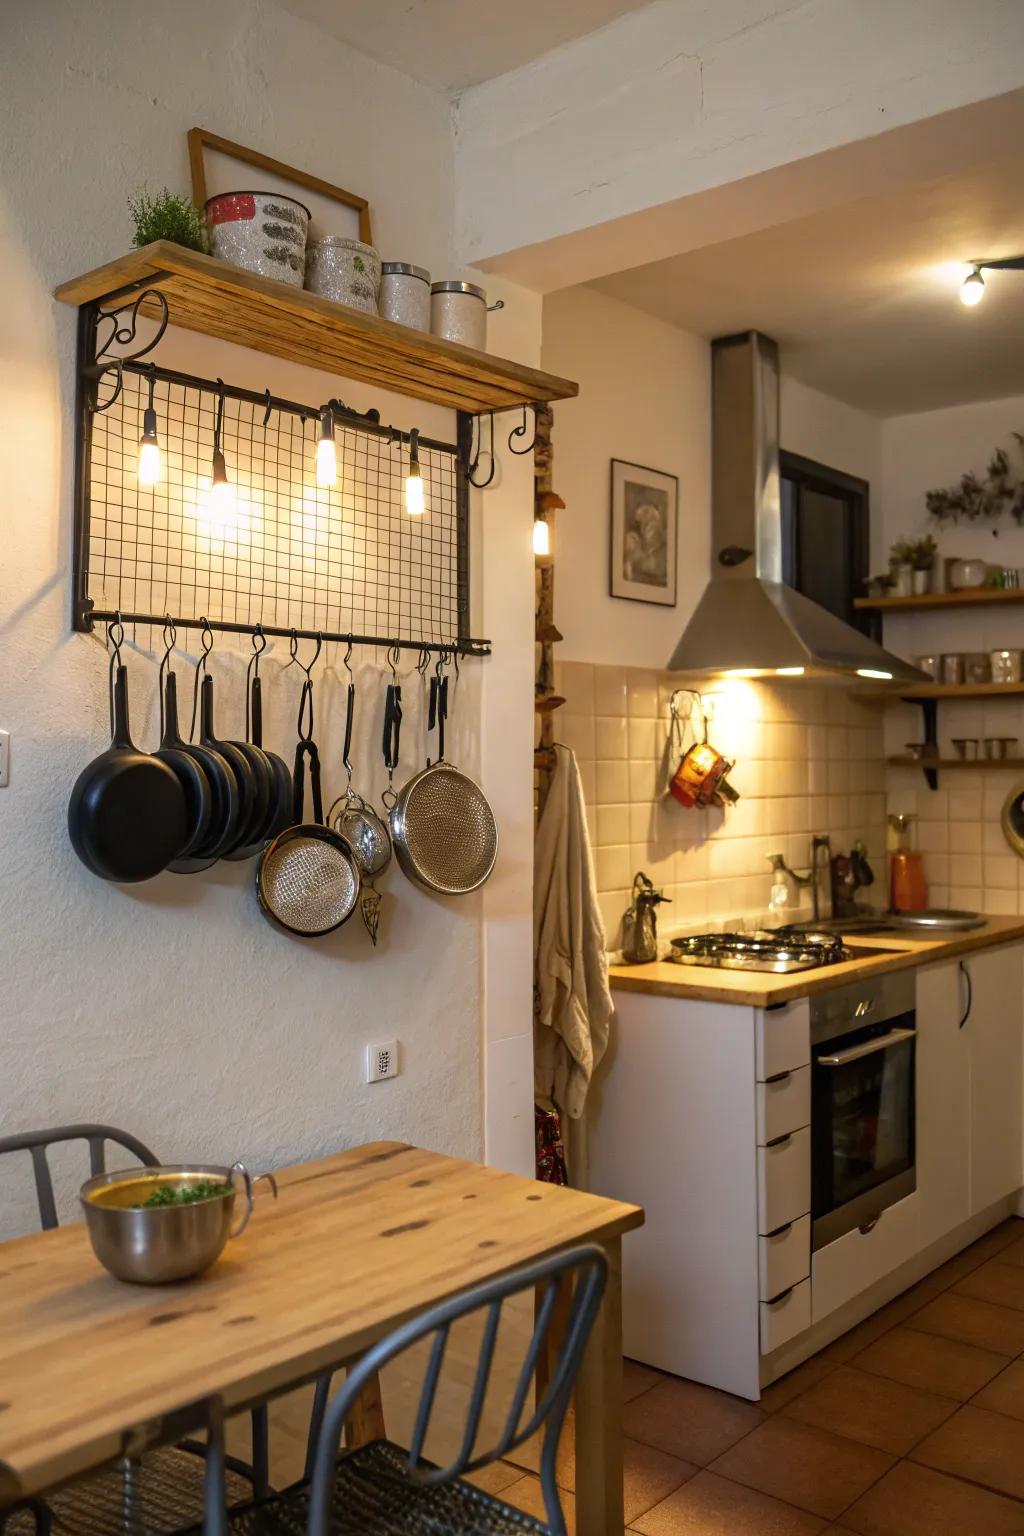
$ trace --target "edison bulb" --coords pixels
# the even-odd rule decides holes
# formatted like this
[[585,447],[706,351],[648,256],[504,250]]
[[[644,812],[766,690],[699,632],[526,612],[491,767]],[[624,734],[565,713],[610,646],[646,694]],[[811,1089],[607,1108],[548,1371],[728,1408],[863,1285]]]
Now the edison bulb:
[[533,553],[537,556],[548,556],[550,552],[550,531],[548,521],[538,518],[533,524]]
[[984,298],[985,288],[984,281],[980,271],[975,268],[964,280],[960,289],[960,298],[962,303],[970,308],[976,305]]
[[318,440],[316,455],[316,482],[319,487],[334,487],[337,482],[337,463],[335,442],[333,437],[323,436]]
[[153,438],[143,437],[139,447],[137,474],[140,485],[150,487],[155,485],[159,482],[162,470],[160,449],[157,441]]
[[420,469],[418,464],[412,464],[405,482],[405,503],[406,511],[409,515],[416,516],[423,515],[425,511],[425,501],[423,481]]

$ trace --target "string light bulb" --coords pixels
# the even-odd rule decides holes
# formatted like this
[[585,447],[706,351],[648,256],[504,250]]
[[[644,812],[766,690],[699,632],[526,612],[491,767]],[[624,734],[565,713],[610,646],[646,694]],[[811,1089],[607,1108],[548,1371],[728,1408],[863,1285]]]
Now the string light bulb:
[[334,412],[329,404],[321,413],[320,433],[316,453],[316,484],[322,488],[334,487],[337,482],[337,462],[334,423]]
[[139,485],[151,487],[159,482],[162,472],[161,455],[157,431],[157,418],[154,403],[155,378],[151,373],[148,385],[148,402],[143,415],[143,430],[139,446],[137,473]]
[[214,430],[210,500],[213,507],[222,515],[230,511],[235,506],[235,489],[227,475],[225,457],[221,447],[224,404],[224,394],[222,386],[219,396]]
[[536,518],[533,525],[533,552],[535,556],[546,557],[551,554],[550,526],[546,519]]
[[410,450],[408,471],[405,483],[405,510],[411,516],[422,516],[426,511],[423,479],[419,459],[419,428],[413,428],[409,435]]
[[960,289],[960,299],[965,306],[972,307],[978,304],[985,295],[985,286],[981,271],[978,266],[974,266],[972,270],[965,278]]

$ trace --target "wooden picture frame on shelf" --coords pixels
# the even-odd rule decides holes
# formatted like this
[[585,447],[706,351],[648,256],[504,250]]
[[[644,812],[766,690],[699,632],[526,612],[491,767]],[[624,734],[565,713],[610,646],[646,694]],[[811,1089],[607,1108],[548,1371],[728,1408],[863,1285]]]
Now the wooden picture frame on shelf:
[[210,150],[263,171],[341,204],[355,212],[358,220],[358,239],[368,245],[373,245],[371,218],[367,199],[309,173],[199,127],[188,130],[187,139],[193,201],[202,210],[209,196],[205,152]]
[[611,459],[609,589],[611,597],[674,607],[677,601],[677,546],[678,478],[670,474],[616,459]]

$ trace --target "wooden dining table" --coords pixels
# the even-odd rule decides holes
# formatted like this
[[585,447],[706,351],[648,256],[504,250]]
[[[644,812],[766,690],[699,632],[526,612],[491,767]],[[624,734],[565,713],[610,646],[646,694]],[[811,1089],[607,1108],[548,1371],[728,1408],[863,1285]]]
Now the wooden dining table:
[[621,1235],[644,1221],[640,1208],[393,1142],[382,1141],[277,1171],[278,1199],[259,1195],[251,1223],[208,1272],[188,1282],[146,1288],[119,1282],[99,1267],[82,1222],[0,1244],[0,1509],[150,1446],[174,1441],[204,1403],[228,1414],[255,1405],[356,1357],[403,1321],[469,1286],[584,1241],[602,1245],[609,1262],[608,1286],[577,1382],[575,1424],[577,1528],[589,1536],[622,1536]]

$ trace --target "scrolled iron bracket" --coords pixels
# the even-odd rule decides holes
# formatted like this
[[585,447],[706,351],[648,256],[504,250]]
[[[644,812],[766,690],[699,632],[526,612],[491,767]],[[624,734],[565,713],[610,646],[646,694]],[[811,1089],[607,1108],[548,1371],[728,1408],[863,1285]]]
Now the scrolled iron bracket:
[[[146,288],[132,302],[96,312],[94,322],[98,343],[100,327],[105,322],[109,323],[110,329],[102,343],[97,345],[94,356],[94,365],[97,381],[110,371],[116,373],[116,384],[110,397],[100,404],[98,394],[93,407],[96,412],[107,411],[119,398],[123,385],[123,366],[125,362],[136,361],[151,352],[161,340],[169,324],[169,307],[165,294],[157,288]],[[141,307],[146,300],[152,300],[158,307],[160,314],[155,334],[146,344],[127,352],[111,355],[110,350],[113,346],[130,347],[136,342],[138,321]],[[122,323],[120,316],[128,316]]]

